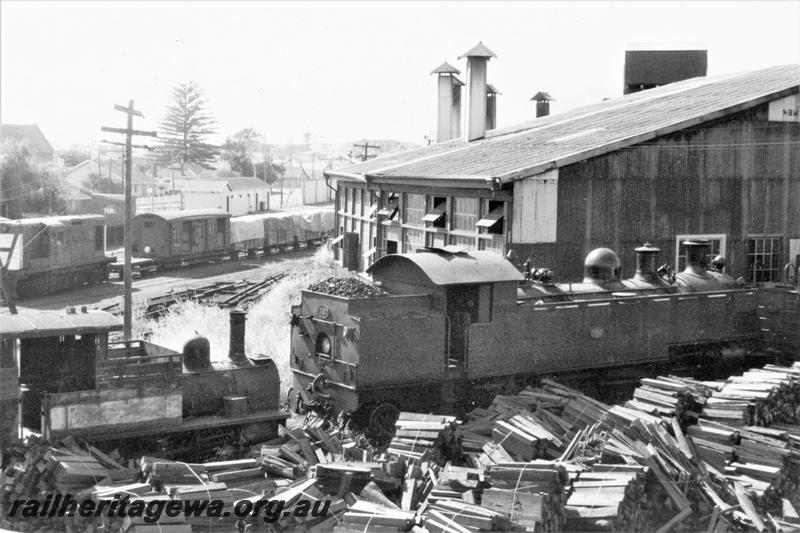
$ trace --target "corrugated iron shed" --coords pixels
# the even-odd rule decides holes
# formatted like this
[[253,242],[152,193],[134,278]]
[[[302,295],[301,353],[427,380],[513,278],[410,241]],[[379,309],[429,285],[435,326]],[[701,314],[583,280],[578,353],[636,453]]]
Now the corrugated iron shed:
[[521,179],[653,139],[758,106],[781,97],[800,92],[800,65],[784,65],[738,74],[692,79],[604,101],[506,128],[489,131],[485,139],[469,142],[457,139],[379,158],[348,167],[325,171],[330,178],[365,179],[374,183],[447,181],[449,185],[493,187],[500,183]]
[[493,252],[483,251],[477,251],[458,253],[452,253],[433,251],[425,251],[416,253],[388,255],[381,258],[368,268],[367,272],[373,275],[375,280],[380,280],[381,273],[394,268],[406,269],[411,268],[418,271],[430,280],[433,285],[442,286],[462,284],[490,283],[508,281],[518,281],[524,279],[519,271],[504,257]]
[[31,338],[109,332],[123,329],[121,321],[110,313],[93,310],[85,312],[78,310],[74,313],[25,309],[16,314],[4,313],[0,315],[0,338]]

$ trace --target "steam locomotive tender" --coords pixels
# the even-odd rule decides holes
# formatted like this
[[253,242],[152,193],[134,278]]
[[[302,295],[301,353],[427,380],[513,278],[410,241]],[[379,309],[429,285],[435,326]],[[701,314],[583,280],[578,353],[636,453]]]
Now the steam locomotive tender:
[[707,357],[708,365],[733,348],[737,350],[759,336],[758,289],[743,288],[727,274],[706,270],[707,241],[687,241],[687,270],[676,275],[659,275],[655,267],[658,250],[648,245],[637,249],[637,271],[631,279],[620,279],[620,260],[610,249],[597,249],[586,257],[584,281],[573,285],[527,280],[512,264],[494,253],[437,250],[381,257],[367,271],[389,296],[366,298],[347,298],[303,290],[301,304],[293,307],[290,362],[296,386],[306,402],[332,402],[337,409],[364,414],[383,402],[402,403],[403,409],[449,408],[483,385],[515,377],[663,363],[691,354]]

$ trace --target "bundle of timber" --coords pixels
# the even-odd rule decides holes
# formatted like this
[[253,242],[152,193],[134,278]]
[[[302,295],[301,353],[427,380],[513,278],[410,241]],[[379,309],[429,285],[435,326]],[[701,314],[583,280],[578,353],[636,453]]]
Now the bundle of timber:
[[[517,526],[538,531],[561,531],[565,522],[566,489],[570,480],[566,466],[556,462],[539,460],[530,462],[499,463],[485,469],[493,488],[483,491],[481,505],[490,509],[511,511],[509,518],[510,522]],[[518,514],[512,511],[516,509],[523,509]]]
[[461,452],[459,441],[456,434],[456,417],[431,414],[422,414],[406,412],[401,412],[395,424],[395,434],[388,447],[387,453],[394,456],[402,457],[416,463],[429,460],[441,465],[448,461],[459,457]]
[[641,386],[634,390],[633,399],[624,405],[652,414],[664,416],[676,416],[683,427],[697,419],[707,399],[712,393],[712,388],[694,379],[671,376],[660,376],[656,378],[644,378],[640,380]]
[[388,293],[381,288],[356,278],[336,278],[332,277],[309,286],[307,290],[335,296],[339,296],[351,298],[369,298],[373,297],[386,296]]
[[648,467],[636,465],[614,465],[596,464],[586,470],[576,472],[571,483],[571,490],[565,506],[567,531],[600,531],[604,530],[623,531],[642,531],[644,527],[644,513],[643,508],[646,504],[645,483]]
[[773,422],[800,423],[800,362],[791,367],[768,365],[760,369],[752,369],[739,376],[733,376],[719,386],[708,401],[703,413],[704,418],[728,424],[768,426]]

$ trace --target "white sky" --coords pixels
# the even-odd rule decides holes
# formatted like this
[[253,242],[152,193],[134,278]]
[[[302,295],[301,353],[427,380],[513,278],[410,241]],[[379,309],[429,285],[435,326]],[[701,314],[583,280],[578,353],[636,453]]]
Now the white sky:
[[0,117],[4,123],[38,123],[46,136],[60,148],[101,139],[100,125],[124,127],[124,115],[112,109],[131,98],[147,118],[134,122],[138,129],[156,129],[172,85],[194,79],[202,87],[218,122],[218,141],[242,128],[253,127],[265,134],[269,143],[302,142],[304,131],[312,132],[312,143],[364,139],[395,139],[422,144],[435,130],[435,78],[428,73],[445,59],[465,72],[465,62],[455,59],[481,40],[499,56],[489,63],[489,82],[500,90],[497,125],[501,127],[533,117],[532,95],[542,89],[557,98],[551,109],[555,112],[621,94],[624,51],[630,43],[688,44],[709,50],[709,75],[800,62],[800,1],[768,2],[523,2],[282,2],[150,1],[30,2],[2,0],[0,7]]

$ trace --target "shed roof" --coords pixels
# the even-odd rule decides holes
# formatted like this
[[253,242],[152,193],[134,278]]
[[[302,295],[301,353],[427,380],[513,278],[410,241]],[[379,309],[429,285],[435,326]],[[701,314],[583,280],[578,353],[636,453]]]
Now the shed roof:
[[94,310],[83,312],[78,310],[74,313],[68,313],[64,311],[48,311],[28,309],[22,309],[16,314],[3,313],[0,317],[0,338],[30,338],[105,332],[122,329],[122,324],[118,318],[111,314],[104,311]]
[[484,139],[468,142],[462,138],[388,155],[347,167],[325,170],[328,177],[365,180],[377,183],[415,183],[423,180],[429,185],[445,179],[450,186],[490,188],[500,183],[521,179],[653,139],[751,108],[800,91],[800,65],[785,65],[731,75],[698,78],[682,81],[604,101],[540,118],[510,127],[489,131]]
[[207,209],[177,210],[169,210],[150,213],[143,213],[136,215],[135,219],[144,218],[160,218],[166,221],[169,221],[198,218],[207,218],[214,217],[221,218],[225,217],[230,218],[231,214],[225,211],[215,208]]
[[518,281],[524,279],[519,271],[501,255],[487,251],[478,251],[454,253],[438,250],[432,250],[409,254],[397,254],[384,256],[366,270],[375,277],[380,277],[390,269],[397,268],[406,269],[410,267],[419,271],[433,284],[439,286],[501,282],[506,281]]

